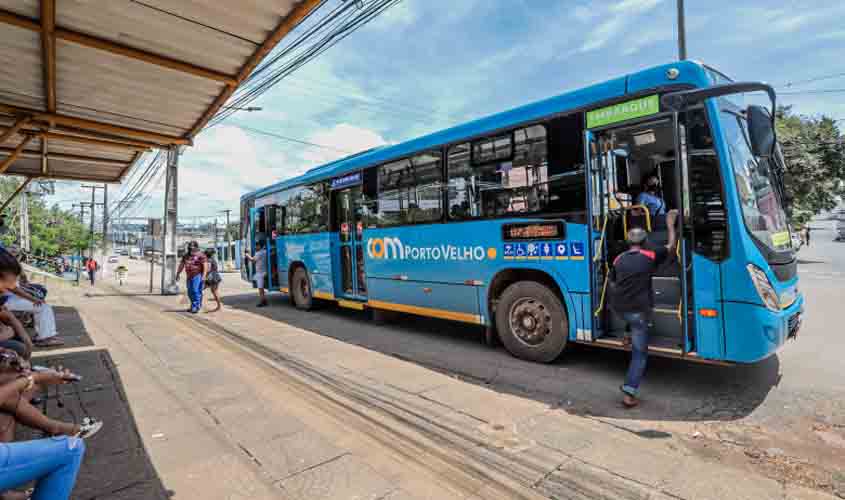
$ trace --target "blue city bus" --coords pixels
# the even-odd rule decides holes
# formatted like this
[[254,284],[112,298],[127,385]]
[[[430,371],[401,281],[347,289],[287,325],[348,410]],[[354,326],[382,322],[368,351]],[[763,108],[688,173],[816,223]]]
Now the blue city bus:
[[[398,144],[372,149],[309,170],[305,174],[242,196],[242,239],[253,252],[259,243],[267,248],[266,289],[287,293],[295,307],[308,310],[320,299],[358,310],[393,311],[480,325],[517,357],[545,363],[556,359],[570,342],[624,350],[625,327],[607,306],[608,275],[615,257],[626,250],[625,234],[634,225],[647,230],[652,245],[667,245],[666,210],[678,209],[679,242],[672,258],[657,274],[649,349],[654,354],[703,362],[751,364],[775,353],[800,328],[804,297],[798,291],[797,263],[785,215],[782,174],[784,166],[769,105],[743,105],[745,96],[765,96],[774,109],[775,91],[763,83],[735,83],[709,66],[687,61],[648,69]],[[643,178],[657,175],[662,206],[655,209],[640,204]],[[252,266],[243,266],[244,279],[252,279]]]

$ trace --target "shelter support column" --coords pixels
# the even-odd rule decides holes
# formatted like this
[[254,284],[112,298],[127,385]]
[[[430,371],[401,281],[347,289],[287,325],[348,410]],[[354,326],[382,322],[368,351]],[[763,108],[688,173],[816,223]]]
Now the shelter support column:
[[177,252],[178,191],[178,170],[179,148],[175,145],[168,148],[167,157],[165,195],[165,207],[162,242],[162,268],[161,291],[163,295],[179,293],[179,286],[175,279],[178,259]]

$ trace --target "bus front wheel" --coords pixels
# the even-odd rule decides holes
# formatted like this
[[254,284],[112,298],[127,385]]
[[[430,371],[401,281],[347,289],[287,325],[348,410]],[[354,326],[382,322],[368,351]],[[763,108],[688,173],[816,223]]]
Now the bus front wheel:
[[533,281],[521,281],[512,284],[505,289],[498,301],[495,314],[496,324],[500,339],[510,353],[518,358],[536,362],[548,363],[556,359],[566,346],[567,341],[568,323],[564,308],[556,294],[546,286]]
[[306,269],[302,266],[295,269],[291,283],[291,294],[295,307],[301,310],[310,310],[313,306],[313,299],[311,285]]

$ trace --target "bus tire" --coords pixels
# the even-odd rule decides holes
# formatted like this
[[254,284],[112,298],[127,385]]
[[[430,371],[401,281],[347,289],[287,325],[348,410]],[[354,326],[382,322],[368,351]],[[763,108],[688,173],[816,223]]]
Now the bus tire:
[[291,296],[296,308],[307,311],[313,309],[313,296],[311,283],[307,272],[304,267],[297,267],[293,275],[291,282]]
[[557,295],[545,285],[532,281],[519,281],[508,286],[498,300],[495,315],[495,322],[501,341],[509,352],[517,358],[535,362],[548,363],[553,361],[562,353],[567,343],[569,327],[564,307]]

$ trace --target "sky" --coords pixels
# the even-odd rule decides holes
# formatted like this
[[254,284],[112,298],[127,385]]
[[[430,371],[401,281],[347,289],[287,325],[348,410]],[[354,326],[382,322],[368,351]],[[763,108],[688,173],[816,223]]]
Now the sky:
[[[405,0],[277,85],[252,105],[263,108],[258,112],[241,112],[200,134],[179,160],[180,216],[212,216],[227,208],[236,212],[241,194],[292,177],[320,164],[365,148],[404,141],[466,121],[677,59],[675,0]],[[845,118],[845,93],[803,93],[823,89],[845,89],[845,2],[834,0],[695,0],[686,2],[688,57],[709,63],[736,80],[768,81],[782,92],[780,100],[802,114]],[[66,209],[86,196],[76,183],[61,183],[51,201],[59,201]],[[157,217],[163,212],[162,185],[146,204],[132,211],[138,216]],[[269,133],[327,146],[323,149],[283,140]],[[802,84],[806,79],[839,74],[843,76]],[[114,185],[110,195],[113,201],[121,188]]]

